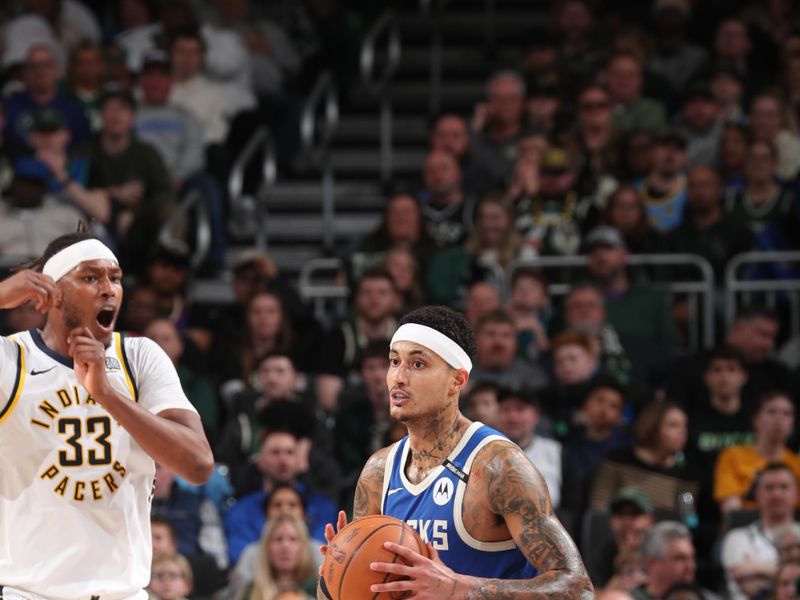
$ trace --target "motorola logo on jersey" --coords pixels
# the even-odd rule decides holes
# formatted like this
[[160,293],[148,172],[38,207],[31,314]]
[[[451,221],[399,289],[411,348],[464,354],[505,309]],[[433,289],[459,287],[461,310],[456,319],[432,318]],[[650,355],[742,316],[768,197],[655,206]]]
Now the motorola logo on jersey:
[[453,495],[453,480],[442,476],[433,486],[433,498],[435,503],[440,506],[443,506],[449,502]]

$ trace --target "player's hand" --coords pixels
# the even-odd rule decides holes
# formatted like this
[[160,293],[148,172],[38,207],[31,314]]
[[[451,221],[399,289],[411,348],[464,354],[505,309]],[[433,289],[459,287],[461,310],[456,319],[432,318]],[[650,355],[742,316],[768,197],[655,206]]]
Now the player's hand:
[[[342,530],[347,524],[347,516],[345,511],[339,511],[335,531],[333,524],[329,523],[326,524],[324,532],[325,538],[327,543],[321,546],[320,547],[320,551],[323,556],[327,553],[328,546],[338,532]],[[319,567],[319,575],[322,576],[322,566]]]
[[469,578],[456,573],[442,562],[436,550],[429,543],[428,548],[432,558],[428,558],[403,546],[390,542],[385,542],[384,547],[391,552],[396,554],[403,560],[392,563],[384,563],[376,562],[369,564],[372,570],[385,573],[391,573],[407,577],[408,579],[372,585],[369,590],[376,593],[385,592],[412,592],[414,600],[437,600],[448,597],[459,597],[469,589]]
[[87,327],[80,327],[72,330],[68,337],[68,352],[74,363],[74,372],[79,383],[99,402],[108,394],[110,387],[105,368],[105,346],[95,338]]
[[38,312],[46,313],[53,301],[56,291],[56,285],[51,276],[27,269],[18,272],[4,280],[0,282],[0,309],[8,309],[18,307],[31,300]]

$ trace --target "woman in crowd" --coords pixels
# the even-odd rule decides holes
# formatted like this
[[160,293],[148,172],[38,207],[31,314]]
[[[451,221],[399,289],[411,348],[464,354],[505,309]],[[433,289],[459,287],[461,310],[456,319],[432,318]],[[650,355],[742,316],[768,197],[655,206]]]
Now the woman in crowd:
[[240,600],[273,600],[282,589],[300,586],[307,591],[315,590],[317,571],[309,544],[308,528],[300,518],[286,514],[282,514],[268,521],[259,543],[258,563],[252,584],[245,589],[240,596]]
[[633,428],[634,448],[612,452],[601,464],[596,474],[590,500],[591,507],[607,508],[613,495],[626,485],[634,485],[645,493],[656,510],[672,514],[677,513],[679,496],[687,492],[696,498],[698,493],[698,484],[690,477],[683,453],[688,437],[686,413],[678,405],[668,401],[656,400],[646,406],[636,420]]
[[759,470],[771,462],[786,463],[800,481],[800,456],[787,448],[787,441],[794,430],[795,407],[788,394],[776,391],[762,395],[753,416],[753,426],[756,436],[755,443],[727,448],[719,454],[714,472],[714,498],[723,513],[741,509],[757,509],[751,490],[754,479]]

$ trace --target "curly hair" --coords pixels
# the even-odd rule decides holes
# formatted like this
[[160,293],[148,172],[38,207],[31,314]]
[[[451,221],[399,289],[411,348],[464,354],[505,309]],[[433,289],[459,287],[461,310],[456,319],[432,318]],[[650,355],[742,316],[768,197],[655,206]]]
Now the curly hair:
[[442,333],[459,345],[473,361],[477,351],[474,333],[466,319],[462,314],[446,306],[438,305],[430,305],[413,310],[402,317],[398,325],[409,323],[424,325]]

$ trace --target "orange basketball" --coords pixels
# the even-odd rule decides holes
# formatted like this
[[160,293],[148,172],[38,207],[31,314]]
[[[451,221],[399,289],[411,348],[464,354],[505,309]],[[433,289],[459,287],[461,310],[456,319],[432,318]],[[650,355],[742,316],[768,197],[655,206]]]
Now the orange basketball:
[[428,549],[414,529],[397,518],[383,515],[372,515],[355,520],[342,529],[330,543],[324,560],[320,585],[323,591],[330,600],[397,600],[410,596],[410,592],[376,593],[369,590],[372,584],[389,582],[405,578],[393,574],[374,571],[369,568],[370,563],[375,562],[391,563],[401,560],[398,555],[389,551],[383,547],[384,542],[389,541],[408,548],[429,558]]

